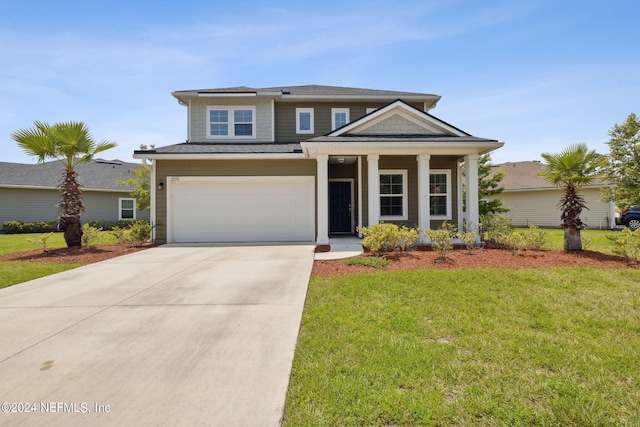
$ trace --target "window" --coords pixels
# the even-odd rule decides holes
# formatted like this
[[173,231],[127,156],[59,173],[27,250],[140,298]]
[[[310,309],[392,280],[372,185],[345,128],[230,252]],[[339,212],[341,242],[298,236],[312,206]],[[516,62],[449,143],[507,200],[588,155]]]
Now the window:
[[119,198],[119,220],[136,220],[135,200],[137,199],[131,198]]
[[407,170],[379,170],[380,186],[380,217],[383,219],[392,219],[407,220]]
[[301,134],[314,134],[314,108],[296,108],[296,133]]
[[248,107],[208,107],[207,111],[209,127],[208,134],[208,138],[233,137],[251,138],[255,137],[255,107],[246,106]]
[[339,128],[349,123],[349,108],[332,108],[332,130]]
[[430,207],[430,214],[432,219],[451,219],[451,170],[432,170],[429,177]]

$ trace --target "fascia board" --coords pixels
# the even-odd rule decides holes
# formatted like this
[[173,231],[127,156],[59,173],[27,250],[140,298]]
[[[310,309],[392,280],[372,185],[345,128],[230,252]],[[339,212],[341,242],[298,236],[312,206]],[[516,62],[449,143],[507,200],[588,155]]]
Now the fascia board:
[[505,144],[500,142],[453,143],[432,143],[427,145],[423,142],[407,142],[399,143],[377,142],[373,141],[369,142],[351,144],[342,142],[330,143],[301,143],[304,151],[310,157],[315,157],[318,153],[323,154],[349,153],[355,155],[379,154],[380,155],[416,155],[420,154],[451,155],[483,154],[494,150],[503,146]]
[[157,153],[155,154],[134,154],[132,158],[139,159],[162,160],[257,160],[299,159],[304,159],[307,157],[302,153],[249,153],[245,154],[235,153],[231,154],[219,153],[177,153],[165,154]]

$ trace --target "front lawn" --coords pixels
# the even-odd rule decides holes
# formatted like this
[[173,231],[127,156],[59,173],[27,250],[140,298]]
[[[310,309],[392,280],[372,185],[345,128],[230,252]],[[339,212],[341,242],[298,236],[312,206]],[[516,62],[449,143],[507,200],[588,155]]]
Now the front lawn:
[[333,278],[313,277],[310,284],[286,402],[284,426],[438,425],[640,425],[640,271],[585,268],[438,270],[420,270],[354,275]]
[[[581,236],[583,240],[583,249],[591,251],[595,251],[609,254],[613,254],[611,241],[606,236],[615,235],[621,231],[604,230],[588,229],[581,231]],[[555,228],[553,229],[543,229],[546,234],[547,243],[543,248],[550,249],[563,249],[564,230],[560,228]],[[515,230],[521,232],[527,230],[526,228],[518,228]]]
[[[0,261],[0,289],[9,286],[67,270],[78,267],[83,264],[61,264],[52,262],[48,263],[23,261]],[[36,233],[32,234],[0,234],[0,256],[20,252],[36,250],[44,250],[42,245],[38,243],[45,234],[43,233]],[[63,233],[53,233],[46,241],[46,247],[49,249],[65,247],[65,243]],[[111,233],[107,232],[100,232],[100,243],[112,243],[116,240]]]

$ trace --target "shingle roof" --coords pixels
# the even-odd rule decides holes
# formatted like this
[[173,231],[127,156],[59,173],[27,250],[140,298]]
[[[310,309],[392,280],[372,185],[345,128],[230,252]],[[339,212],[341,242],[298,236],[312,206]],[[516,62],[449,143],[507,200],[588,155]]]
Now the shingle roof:
[[384,90],[357,88],[336,86],[316,85],[303,85],[299,86],[284,86],[261,88],[255,88],[244,86],[223,88],[200,89],[175,91],[174,94],[178,95],[184,93],[215,93],[219,94],[226,93],[247,93],[270,92],[279,93],[284,95],[305,96],[359,96],[366,97],[379,96],[385,98],[401,98],[412,97],[439,98],[438,95],[424,93]]
[[[90,164],[77,164],[76,169],[83,188],[88,189],[128,191],[132,188],[116,185],[118,180],[124,180],[134,177],[129,170],[138,168],[140,164],[124,162],[119,160],[111,160],[96,159]],[[0,162],[0,186],[17,186],[56,187],[60,180],[63,168],[60,162],[55,161],[36,164],[25,164]]]
[[[538,175],[545,165],[539,161],[524,161],[520,162],[509,162],[502,164],[492,166],[492,173],[496,172],[500,169],[504,170],[505,175],[501,183],[506,191],[510,191],[533,189],[556,188],[554,185],[550,184],[548,180]],[[604,186],[608,184],[604,181],[600,180],[595,180],[591,186]]]
[[187,143],[186,142],[147,150],[136,150],[135,153],[172,154],[190,154],[194,153],[205,154],[279,154],[302,153],[302,149],[300,143],[220,143],[195,142]]

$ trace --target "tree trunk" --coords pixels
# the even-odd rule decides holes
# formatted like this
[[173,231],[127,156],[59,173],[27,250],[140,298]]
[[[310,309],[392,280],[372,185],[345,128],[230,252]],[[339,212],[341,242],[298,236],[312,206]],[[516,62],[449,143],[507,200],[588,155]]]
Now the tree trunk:
[[83,234],[81,222],[81,216],[84,211],[81,195],[81,186],[78,180],[76,171],[72,169],[64,169],[62,183],[59,185],[61,197],[61,201],[58,206],[60,211],[60,215],[58,219],[58,229],[64,232],[65,241],[68,247],[80,247],[82,244],[82,236]]
[[564,250],[569,251],[582,251],[582,244],[581,240],[580,229],[572,226],[564,226]]

